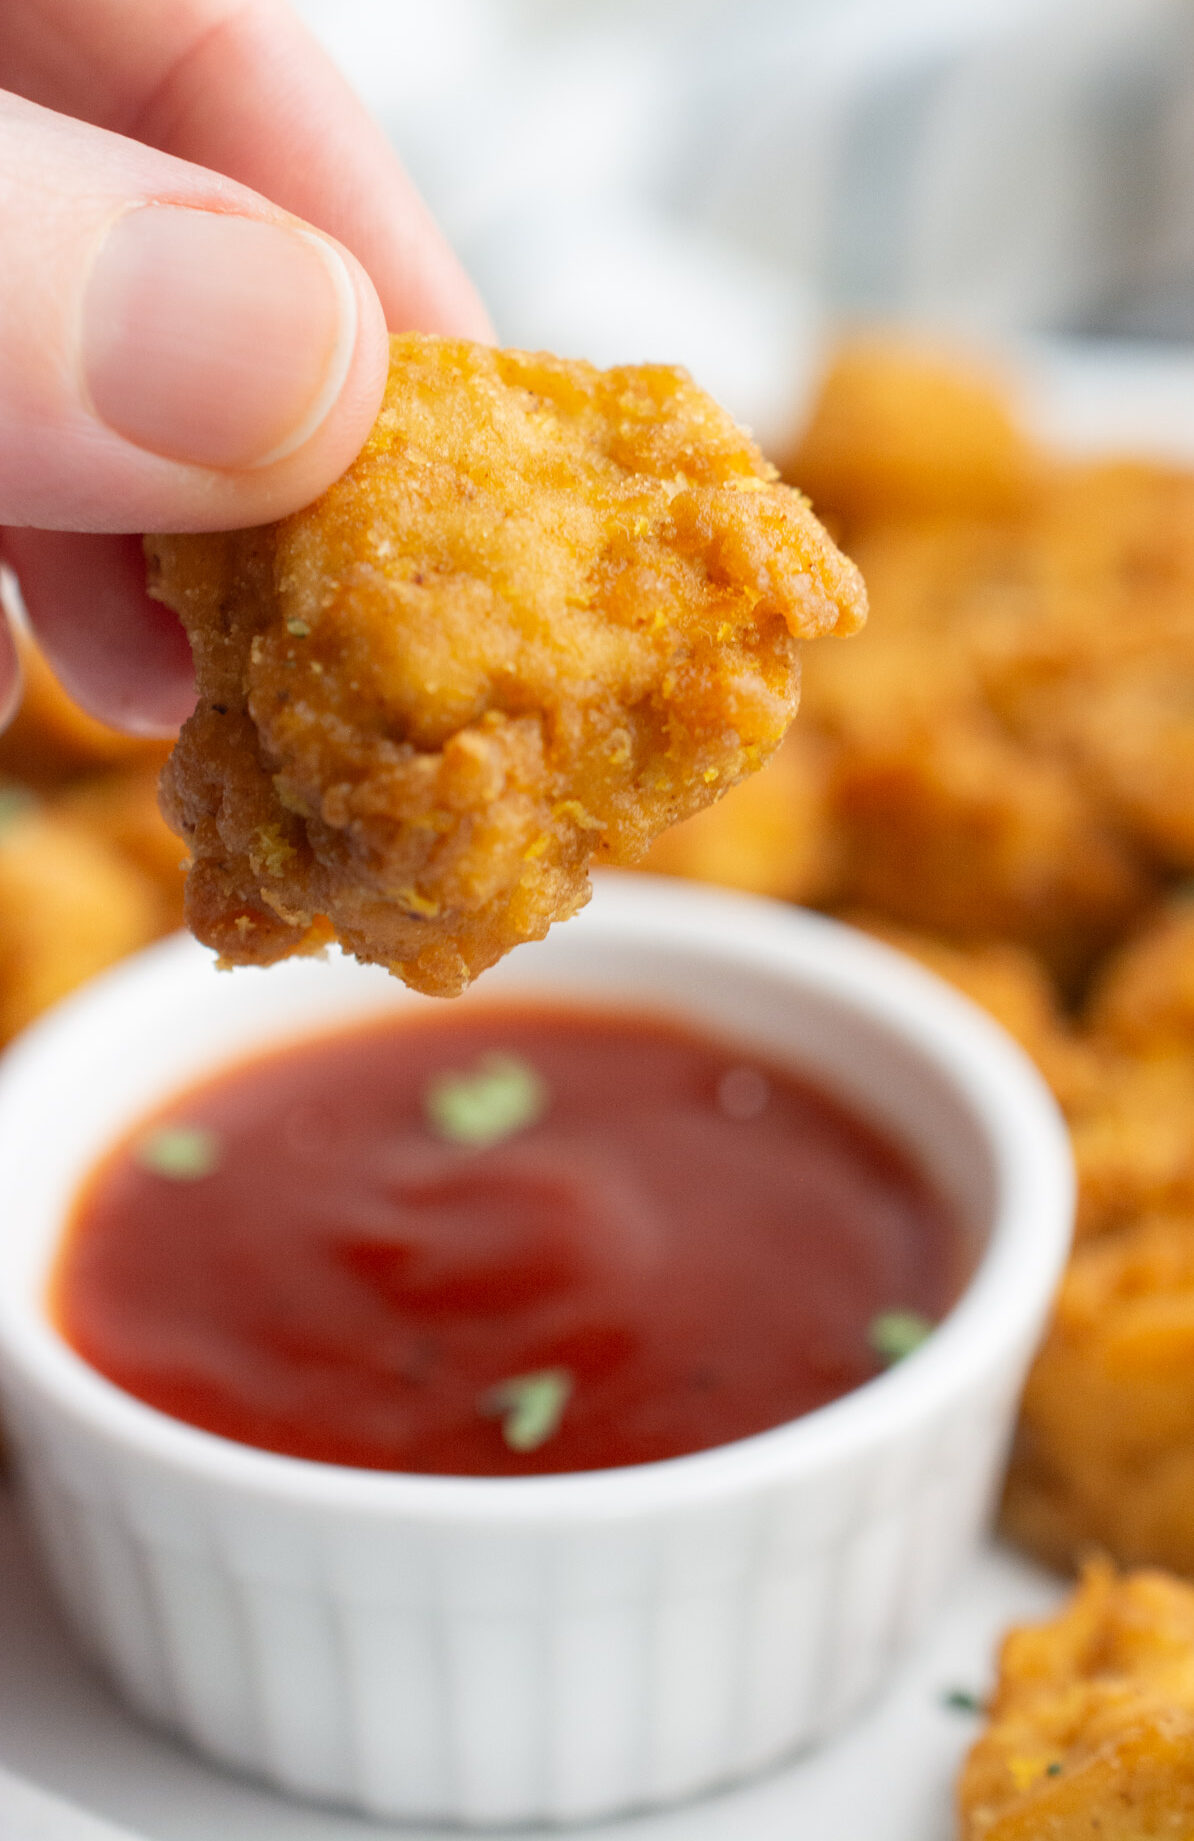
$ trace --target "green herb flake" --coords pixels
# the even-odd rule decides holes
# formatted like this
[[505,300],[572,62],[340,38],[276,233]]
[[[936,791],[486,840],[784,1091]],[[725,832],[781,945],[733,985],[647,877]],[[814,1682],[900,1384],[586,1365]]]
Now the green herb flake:
[[169,1180],[185,1182],[202,1179],[215,1171],[220,1161],[220,1146],[215,1133],[203,1127],[183,1125],[167,1125],[155,1129],[137,1143],[134,1153],[135,1159],[142,1168]]
[[536,1070],[514,1055],[495,1052],[482,1055],[473,1073],[443,1073],[432,1080],[424,1094],[424,1113],[434,1133],[449,1142],[473,1149],[483,1149],[512,1136],[534,1124],[542,1116],[547,1104],[547,1086]]
[[295,637],[302,638],[309,636],[311,629],[309,624],[301,618],[291,618],[286,621],[286,628],[289,634]]
[[13,825],[30,813],[36,804],[35,796],[23,786],[13,783],[0,784],[0,838]]
[[510,1449],[523,1454],[536,1450],[556,1433],[573,1390],[573,1378],[565,1368],[551,1368],[502,1381],[480,1397],[479,1409],[485,1416],[501,1418],[503,1439]]
[[870,1323],[867,1340],[871,1348],[889,1366],[914,1353],[932,1332],[934,1326],[930,1320],[920,1313],[910,1310],[896,1309],[879,1313]]
[[981,1697],[972,1691],[964,1688],[955,1687],[943,1691],[940,1704],[949,1711],[974,1715],[982,1715],[985,1711],[985,1704]]
[[1063,1768],[1062,1761],[1056,1760],[1051,1762],[1046,1766],[1045,1775],[1048,1777],[1055,1777],[1061,1775]]

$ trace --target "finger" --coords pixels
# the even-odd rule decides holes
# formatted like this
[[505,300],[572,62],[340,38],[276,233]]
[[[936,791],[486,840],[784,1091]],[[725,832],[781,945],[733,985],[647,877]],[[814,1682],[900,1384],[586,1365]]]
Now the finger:
[[21,676],[19,660],[9,623],[6,617],[7,585],[0,569],[0,732],[4,729],[15,713],[21,694]]
[[0,522],[96,531],[220,528],[266,521],[307,503],[343,471],[360,448],[380,404],[388,358],[381,304],[359,264],[338,246],[239,185],[118,136],[67,119],[12,96],[0,97],[0,431]]
[[378,290],[389,324],[396,330],[410,327],[484,339],[492,336],[489,322],[466,276],[431,219],[387,140],[313,38],[280,0],[148,0],[5,0],[0,12],[0,80],[33,100],[125,134],[235,178],[333,235],[359,258]]
[[[172,612],[147,596],[141,543],[138,537],[16,530],[6,533],[3,548],[19,580],[25,608],[47,658],[67,692],[90,713],[115,726],[139,735],[173,735],[195,705],[191,654],[182,627]],[[0,706],[3,702],[4,662],[0,657]],[[12,709],[0,712],[0,728]]]

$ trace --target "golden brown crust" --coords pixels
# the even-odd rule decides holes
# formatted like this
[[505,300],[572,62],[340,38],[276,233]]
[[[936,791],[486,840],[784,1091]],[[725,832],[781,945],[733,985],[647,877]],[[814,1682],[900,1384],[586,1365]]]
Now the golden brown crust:
[[639,866],[650,872],[696,879],[793,902],[825,904],[834,898],[838,877],[838,838],[825,813],[825,753],[817,739],[797,722],[774,757],[758,772],[730,790],[721,800],[659,835]]
[[851,910],[841,917],[917,959],[994,1016],[1031,1056],[1069,1117],[1082,1117],[1102,1097],[1106,1077],[1103,1059],[1062,1011],[1054,984],[1040,961],[1026,949],[1003,941],[989,944],[956,943],[903,928],[876,914]]
[[860,577],[738,428],[680,372],[658,366],[615,370],[406,334],[394,340],[387,398],[372,436],[352,469],[308,511],[256,532],[148,539],[154,591],[184,618],[195,653],[200,699],[164,777],[165,808],[193,851],[187,908],[192,928],[231,962],[265,963],[336,936],[359,957],[382,962],[422,991],[452,994],[519,940],[535,938],[586,900],[590,860],[630,861],[660,829],[704,805],[764,761],[779,743],[797,703],[800,639],[856,628],[865,611]]
[[1013,1630],[1002,1645],[998,1686],[990,1710],[990,1724],[969,1754],[958,1785],[959,1841],[1167,1841],[1186,1841],[1194,1821],[1194,1589],[1159,1573],[1143,1572],[1117,1578],[1104,1563],[1087,1567],[1081,1586],[1059,1616],[1046,1624]]
[[1194,901],[1186,889],[1151,916],[1148,924],[1122,946],[1101,968],[1090,997],[1088,1013],[1092,1027],[1104,1039],[1126,1053],[1151,1055],[1194,1054]]
[[143,874],[86,827],[5,787],[0,800],[0,1044],[6,1041],[71,989],[124,955],[148,943],[161,930],[156,891]]
[[1062,1281],[1049,1334],[1030,1375],[1005,1511],[1010,1527],[1055,1564],[1069,1566],[1096,1544],[1132,1563],[1157,1563],[1188,1572],[1194,1552],[1194,1213],[1193,1209],[1139,1218],[1129,1230],[1079,1244]]
[[159,931],[170,931],[183,925],[184,847],[176,834],[163,822],[158,801],[159,770],[151,764],[89,775],[63,788],[53,800],[53,810],[111,848],[124,862],[144,875],[157,899]]
[[935,512],[1000,516],[1027,503],[1046,469],[1044,458],[1018,429],[1008,407],[1003,381],[972,362],[905,339],[874,334],[856,337],[840,346],[825,376],[811,417],[785,464],[785,476],[799,481],[818,507],[851,521],[860,515]]

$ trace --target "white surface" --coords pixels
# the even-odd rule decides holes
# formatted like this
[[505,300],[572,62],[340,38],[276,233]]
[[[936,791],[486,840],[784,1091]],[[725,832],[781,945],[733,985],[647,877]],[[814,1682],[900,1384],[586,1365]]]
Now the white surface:
[[[577,1841],[804,1841],[950,1841],[950,1784],[961,1754],[978,1727],[976,1719],[943,1708],[941,1694],[949,1688],[982,1689],[988,1681],[993,1643],[1009,1620],[1046,1614],[1062,1595],[1058,1582],[1005,1552],[988,1548],[960,1582],[932,1638],[904,1665],[893,1687],[836,1740],[806,1758],[738,1789],[667,1813],[574,1831]],[[153,1841],[363,1841],[384,1836],[403,1841],[443,1841],[444,1830],[378,1825],[282,1799],[213,1769],[134,1719],[77,1657],[33,1562],[6,1491],[0,1493],[0,1763]],[[507,1841],[519,1841],[531,1831],[514,1831]]]
[[0,1766],[0,1835],[7,1841],[138,1841],[130,1829],[115,1827],[89,1814],[78,1806],[43,1790]]
[[1185,0],[829,0],[374,0],[299,0],[303,11],[383,122],[489,301],[503,343],[536,345],[601,362],[680,361],[772,450],[787,446],[796,399],[825,321],[843,314],[924,320],[1004,338],[1026,330],[1194,333],[1194,15]]
[[975,1544],[1002,1461],[1019,1386],[1068,1246],[1073,1181],[1068,1143],[1054,1102],[1026,1057],[987,1017],[911,961],[823,917],[672,881],[604,875],[583,915],[500,964],[458,1007],[517,997],[658,1009],[806,1072],[909,1145],[953,1206],[980,1262],[961,1299],[921,1350],[867,1386],[783,1428],[665,1464],[514,1481],[403,1476],[297,1462],[214,1438],[144,1407],[81,1363],[46,1320],[44,1286],[76,1188],[98,1155],[154,1102],[244,1052],[355,1017],[434,1008],[377,971],[337,957],[227,976],[188,938],[163,943],[117,969],[27,1034],[0,1075],[0,1166],[11,1171],[0,1243],[0,1370],[8,1421],[57,1583],[83,1641],[135,1705],[224,1763],[295,1791],[389,1817],[493,1823],[590,1818],[674,1800],[743,1777],[852,1716],[927,1623]]

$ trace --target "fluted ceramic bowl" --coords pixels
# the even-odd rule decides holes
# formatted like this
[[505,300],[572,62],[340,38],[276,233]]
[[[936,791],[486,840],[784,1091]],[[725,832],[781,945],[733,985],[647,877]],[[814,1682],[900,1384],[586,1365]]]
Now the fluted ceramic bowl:
[[342,959],[220,975],[203,949],[180,937],[143,953],[62,1006],[11,1050],[0,1072],[0,1386],[20,1476],[61,1601],[78,1634],[131,1704],[214,1759],[294,1793],[395,1817],[479,1825],[578,1820],[676,1800],[755,1771],[832,1732],[888,1675],[982,1529],[999,1475],[1021,1382],[1067,1248],[1073,1195],[1067,1139],[1050,1096],[1021,1052],[979,1011],[902,956],[829,920],[762,902],[644,878],[605,877],[588,911],[486,974],[476,998],[564,998],[676,1016],[803,1073],[907,1146],[952,1203],[975,1252],[974,1275],[954,1309],[915,1354],[847,1396],[780,1428],[696,1455],[619,1470],[510,1480],[389,1474],[311,1463],[241,1446],[170,1419],[102,1379],[58,1336],[46,1307],[47,1279],[76,1190],[101,1152],[169,1094],[302,1030],[428,1006],[381,973]]

